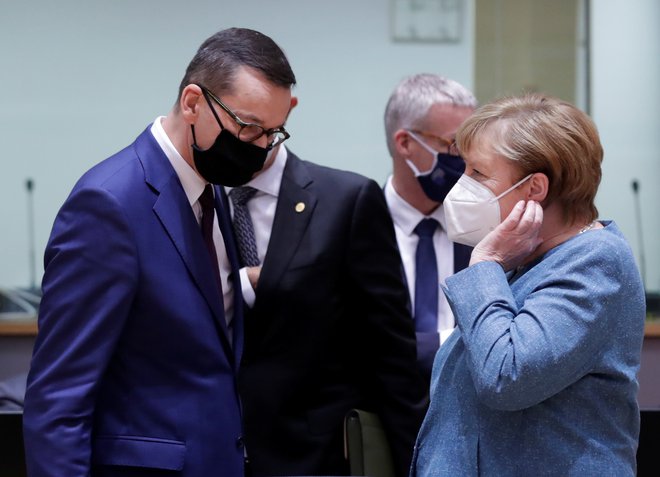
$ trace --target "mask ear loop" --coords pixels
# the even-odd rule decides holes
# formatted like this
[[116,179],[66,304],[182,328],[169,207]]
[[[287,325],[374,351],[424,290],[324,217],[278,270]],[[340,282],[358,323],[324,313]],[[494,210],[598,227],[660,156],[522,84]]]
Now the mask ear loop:
[[533,176],[533,173],[531,173],[525,177],[503,192],[497,196],[491,199],[490,198],[490,202],[493,202],[498,200],[513,190]]
[[433,163],[428,171],[422,172],[417,168],[413,162],[406,158],[406,162],[413,171],[416,177],[430,174],[435,168],[437,164],[437,157],[440,152],[436,151],[423,141],[413,132],[409,130],[406,130],[409,135],[424,148],[433,155]]
[[205,88],[202,87],[198,85],[201,89],[204,97],[211,110],[211,111],[218,123],[222,131],[225,129],[216,111],[211,102],[205,89]]
[[[218,115],[209,98],[205,88],[197,84],[194,85],[198,86],[201,90],[203,95],[211,111],[219,125],[222,131],[225,129]],[[194,125],[191,125],[191,129],[193,137],[193,145],[197,145],[195,132]]]

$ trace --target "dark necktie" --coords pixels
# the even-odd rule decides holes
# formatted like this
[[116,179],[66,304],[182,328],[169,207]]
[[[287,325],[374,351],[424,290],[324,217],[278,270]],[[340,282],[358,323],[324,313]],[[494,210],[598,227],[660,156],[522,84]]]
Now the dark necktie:
[[414,318],[416,331],[437,331],[437,321],[439,286],[439,282],[436,258],[433,241],[433,235],[438,225],[435,219],[426,218],[420,221],[414,230],[419,237],[416,253],[415,266],[416,273],[415,280],[415,303]]
[[233,222],[238,244],[242,265],[247,267],[258,266],[260,263],[257,251],[254,229],[251,217],[246,203],[256,194],[257,190],[248,186],[234,187],[229,193],[234,206],[234,215]]
[[214,206],[213,188],[211,184],[207,184],[199,200],[202,210],[202,219],[201,221],[202,235],[211,260],[214,272],[221,295],[222,293],[222,288],[219,270],[218,258],[213,240]]

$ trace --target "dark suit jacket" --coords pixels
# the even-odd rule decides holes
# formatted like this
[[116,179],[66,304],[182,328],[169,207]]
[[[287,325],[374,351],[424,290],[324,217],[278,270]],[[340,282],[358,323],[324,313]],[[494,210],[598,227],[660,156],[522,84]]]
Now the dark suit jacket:
[[[238,445],[242,431],[240,405],[235,381],[242,349],[242,307],[238,283],[233,328],[233,349],[228,339],[223,306],[201,232],[176,173],[148,129],[130,146],[93,168],[80,179],[57,215],[45,254],[45,268],[38,334],[28,381],[24,414],[24,434],[28,469],[30,477],[169,475],[196,477],[217,475],[238,476],[243,475],[243,449]],[[219,201],[215,206],[225,230],[225,242],[234,270],[239,267],[229,224]]]
[[[423,376],[425,379],[427,390],[430,386],[431,373],[435,356],[439,348],[439,334],[436,332],[416,332],[417,346],[417,360]],[[462,244],[454,243],[454,273],[464,269],[468,266],[471,254],[473,248]]]
[[343,420],[348,410],[357,407],[378,412],[387,430],[399,476],[407,476],[415,439],[423,413],[424,389],[415,364],[415,341],[412,321],[407,309],[407,292],[399,271],[401,267],[393,226],[381,189],[376,182],[356,174],[327,168],[304,161],[289,153],[280,191],[271,237],[256,291],[254,308],[246,312],[245,346],[239,381],[244,414],[246,444],[254,475],[347,475],[348,466],[343,454]]

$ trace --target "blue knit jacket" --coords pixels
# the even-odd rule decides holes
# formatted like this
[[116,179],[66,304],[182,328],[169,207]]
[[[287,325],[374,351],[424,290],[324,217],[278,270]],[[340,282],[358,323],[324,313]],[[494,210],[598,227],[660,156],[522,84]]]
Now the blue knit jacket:
[[447,278],[445,291],[459,326],[435,356],[431,385],[431,402],[417,439],[411,473],[413,477],[458,476],[634,476],[639,429],[638,384],[636,377],[640,364],[645,314],[644,288],[629,245],[614,222],[602,222],[606,227],[578,235],[552,249],[534,263],[513,274],[505,274],[497,263],[481,262]]

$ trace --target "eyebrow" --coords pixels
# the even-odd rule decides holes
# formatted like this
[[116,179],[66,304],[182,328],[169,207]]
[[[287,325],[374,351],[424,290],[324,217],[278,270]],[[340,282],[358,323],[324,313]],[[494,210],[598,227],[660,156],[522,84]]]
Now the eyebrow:
[[249,122],[261,125],[263,125],[263,121],[258,117],[251,113],[236,109],[225,103],[226,106],[240,119],[245,122]]

